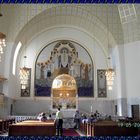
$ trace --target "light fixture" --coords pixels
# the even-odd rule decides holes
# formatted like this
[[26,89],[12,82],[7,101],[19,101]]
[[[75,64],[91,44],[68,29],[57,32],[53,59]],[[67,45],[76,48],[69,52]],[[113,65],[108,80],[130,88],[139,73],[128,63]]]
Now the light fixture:
[[105,73],[107,82],[108,90],[112,90],[113,83],[114,79],[114,75],[115,75],[114,69],[110,68],[108,68]]
[[[26,85],[28,81],[28,75],[29,73],[28,72],[29,70],[30,69],[25,66],[26,64],[25,65],[27,56],[24,56],[24,67],[22,68],[20,68],[20,81],[21,85]],[[22,86],[23,88],[24,90],[24,86]]]
[[0,7],[0,17],[3,16],[1,10],[1,4]]
[[107,58],[108,68],[105,73],[106,78],[107,82],[108,90],[112,90],[112,89],[114,78],[115,73],[113,68],[111,68],[110,64],[111,66],[111,57],[108,55],[110,55],[109,52],[109,29],[108,16],[108,8],[107,10],[107,42],[108,56]]
[[6,45],[5,40],[6,39],[6,35],[0,32],[0,62],[1,60],[1,54],[3,54],[3,49]]
[[0,11],[0,16],[1,18],[2,14]]
[[0,93],[0,106],[3,105],[4,101],[4,94],[2,93]]
[[20,74],[19,72],[20,78],[21,92],[21,97],[29,97],[30,95],[30,86],[31,72],[31,68],[27,68],[25,65],[25,63],[27,56],[24,56],[24,67],[20,68]]

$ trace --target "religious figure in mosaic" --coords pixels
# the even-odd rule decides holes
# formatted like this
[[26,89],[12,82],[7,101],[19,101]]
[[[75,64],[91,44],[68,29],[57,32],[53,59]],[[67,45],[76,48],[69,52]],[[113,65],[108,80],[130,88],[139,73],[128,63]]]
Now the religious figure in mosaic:
[[[50,48],[49,51],[51,50],[50,56],[47,56],[47,57],[46,61],[44,58],[45,58],[44,54],[46,53],[40,53],[39,60],[39,62],[37,59],[36,74],[36,79],[37,77],[35,84],[36,82],[37,91],[36,89],[38,95],[39,92],[39,96],[43,91],[44,95],[46,90],[50,91],[50,86],[52,83],[54,78],[59,75],[62,74],[69,74],[75,78],[78,86],[78,94],[82,96],[91,96],[92,93],[93,95],[93,67],[91,59],[88,55],[86,51],[83,48],[82,52],[80,49],[77,49],[78,44],[75,44],[71,41],[59,41],[52,47],[52,51]],[[47,47],[43,50],[47,52]],[[84,53],[85,57],[82,56]],[[79,53],[83,52],[82,53],[82,54]],[[38,70],[39,68],[40,70],[40,71]],[[87,91],[86,92],[86,93],[83,92]],[[42,86],[43,84],[43,88]],[[42,88],[42,92],[41,90]]]

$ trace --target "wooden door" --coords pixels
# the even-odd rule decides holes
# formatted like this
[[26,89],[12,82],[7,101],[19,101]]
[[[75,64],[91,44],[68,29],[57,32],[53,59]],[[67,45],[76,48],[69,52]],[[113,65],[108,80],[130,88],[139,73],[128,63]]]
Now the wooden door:
[[139,118],[139,105],[131,105],[132,117],[133,119],[138,120]]

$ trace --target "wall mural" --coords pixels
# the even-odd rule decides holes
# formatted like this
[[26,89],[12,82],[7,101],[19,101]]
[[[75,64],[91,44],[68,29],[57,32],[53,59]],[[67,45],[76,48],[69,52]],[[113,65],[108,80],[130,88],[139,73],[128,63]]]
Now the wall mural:
[[63,41],[57,41],[50,44],[43,49],[40,53],[37,59],[35,69],[35,96],[51,96],[51,89],[52,83],[55,78],[56,77],[61,74],[68,74],[74,77],[76,81],[78,90],[77,88],[78,96],[81,97],[92,97],[93,95],[93,64],[91,58],[85,49],[78,44],[72,41],[69,41],[65,40]]

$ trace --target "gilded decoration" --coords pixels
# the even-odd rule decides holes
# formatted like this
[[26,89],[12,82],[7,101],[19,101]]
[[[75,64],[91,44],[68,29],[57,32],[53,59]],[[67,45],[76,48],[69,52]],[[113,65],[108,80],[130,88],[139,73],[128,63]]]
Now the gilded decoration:
[[60,75],[54,79],[52,86],[52,101],[53,99],[52,105],[53,103],[52,107],[55,108],[62,107],[60,108],[67,109],[75,109],[76,107],[76,102],[77,88],[75,79],[71,76],[67,74],[64,74]]

